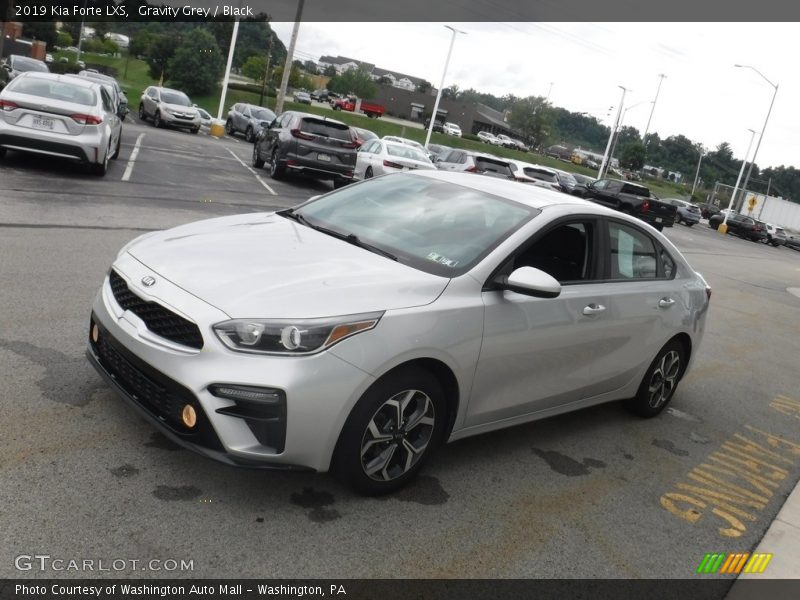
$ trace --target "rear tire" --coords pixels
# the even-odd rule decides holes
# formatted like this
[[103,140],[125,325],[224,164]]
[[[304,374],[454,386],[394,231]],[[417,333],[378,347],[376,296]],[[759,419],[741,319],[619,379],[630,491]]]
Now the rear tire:
[[119,136],[118,139],[114,152],[111,157],[112,160],[116,160],[118,157],[120,152],[121,144],[121,131]]
[[92,173],[100,177],[105,176],[108,170],[109,163],[110,157],[112,153],[110,143],[105,154],[103,162],[98,164],[92,164],[91,169]]
[[406,485],[414,478],[443,438],[447,420],[445,396],[440,382],[429,372],[415,367],[406,367],[386,375],[373,384],[357,402],[341,432],[332,463],[332,469],[337,476],[358,493],[371,496],[389,493]]
[[656,416],[665,408],[672,398],[685,369],[687,357],[686,351],[682,343],[677,340],[672,340],[661,349],[650,365],[643,378],[635,397],[624,402],[626,408],[633,413],[641,417],[648,418]]
[[373,171],[371,167],[368,167],[365,172],[365,179],[370,178],[372,178],[374,175]]

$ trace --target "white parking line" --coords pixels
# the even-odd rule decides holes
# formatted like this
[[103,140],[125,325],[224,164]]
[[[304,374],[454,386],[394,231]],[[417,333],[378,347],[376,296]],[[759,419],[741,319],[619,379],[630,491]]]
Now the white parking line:
[[124,173],[121,179],[123,181],[128,181],[132,173],[134,164],[139,152],[142,139],[145,135],[145,133],[140,133],[135,143],[134,148],[131,154]]
[[254,170],[237,156],[230,148],[226,148],[236,160],[252,173],[261,184],[273,195],[277,195],[275,191],[265,182],[261,178]]

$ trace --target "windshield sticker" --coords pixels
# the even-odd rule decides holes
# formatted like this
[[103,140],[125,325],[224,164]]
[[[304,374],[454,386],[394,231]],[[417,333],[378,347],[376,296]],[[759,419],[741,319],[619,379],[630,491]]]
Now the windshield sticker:
[[450,259],[444,256],[438,254],[434,252],[432,252],[427,255],[427,259],[449,267],[454,267],[458,265],[459,261],[457,260]]

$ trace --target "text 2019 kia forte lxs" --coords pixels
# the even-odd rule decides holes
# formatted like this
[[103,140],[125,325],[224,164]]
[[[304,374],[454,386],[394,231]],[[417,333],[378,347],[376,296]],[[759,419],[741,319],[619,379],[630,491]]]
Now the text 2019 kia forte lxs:
[[114,388],[172,439],[207,456],[236,465],[334,470],[361,493],[385,493],[410,481],[439,443],[621,398],[640,416],[656,416],[670,400],[701,342],[711,290],[666,238],[639,220],[575,198],[506,181],[465,174],[427,171],[387,175],[343,188],[289,210],[212,219],[138,237],[119,252],[93,305],[88,357]]

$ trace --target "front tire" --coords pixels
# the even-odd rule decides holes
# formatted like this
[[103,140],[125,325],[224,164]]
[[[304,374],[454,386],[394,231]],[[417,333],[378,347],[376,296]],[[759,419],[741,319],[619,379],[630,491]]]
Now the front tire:
[[163,125],[162,120],[160,114],[161,113],[157,111],[154,116],[153,121],[153,126],[157,128],[161,128]]
[[252,158],[251,162],[253,167],[259,169],[263,168],[264,164],[264,160],[260,158],[258,150],[258,145],[254,143]]
[[646,418],[650,418],[659,414],[667,405],[672,398],[685,369],[687,358],[687,353],[682,343],[677,340],[672,340],[660,350],[645,374],[635,397],[625,401],[626,408],[636,415]]
[[366,495],[382,495],[403,487],[414,478],[443,437],[447,418],[445,397],[441,384],[431,373],[416,367],[407,367],[387,374],[372,385],[359,400],[350,415],[341,433],[334,457],[333,467],[337,476],[358,493]]
[[147,117],[145,109],[143,104],[140,104],[138,113],[139,117],[139,119],[143,122],[147,120]]
[[254,142],[254,135],[253,130],[251,126],[248,126],[248,127],[245,133],[245,138],[247,142],[252,143]]
[[234,132],[231,120],[227,120],[225,126],[225,130],[226,134],[231,136],[235,133]]

